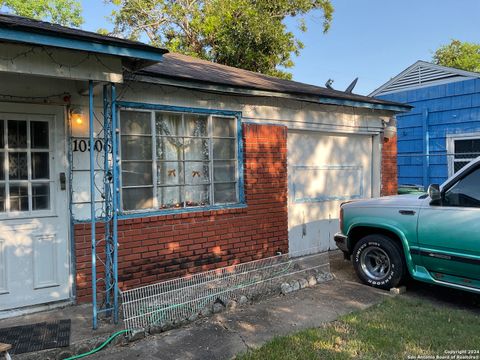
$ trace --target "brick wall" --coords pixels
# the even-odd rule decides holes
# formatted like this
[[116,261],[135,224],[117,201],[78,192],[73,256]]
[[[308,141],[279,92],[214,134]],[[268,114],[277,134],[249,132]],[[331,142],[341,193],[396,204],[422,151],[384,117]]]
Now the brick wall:
[[[287,128],[278,126],[248,124],[243,126],[244,136],[244,172],[246,208],[184,213],[172,215],[153,216],[119,221],[118,231],[119,239],[118,265],[119,269],[119,287],[125,289],[164,280],[170,278],[274,255],[277,251],[288,252],[287,168]],[[90,228],[89,224],[75,224],[74,229],[77,274],[76,278],[77,300],[81,302],[91,302],[91,275]],[[100,225],[97,232],[102,230]]]
[[397,194],[398,186],[398,180],[397,157],[397,137],[395,137],[383,143],[382,152],[381,192],[381,196],[395,195]]

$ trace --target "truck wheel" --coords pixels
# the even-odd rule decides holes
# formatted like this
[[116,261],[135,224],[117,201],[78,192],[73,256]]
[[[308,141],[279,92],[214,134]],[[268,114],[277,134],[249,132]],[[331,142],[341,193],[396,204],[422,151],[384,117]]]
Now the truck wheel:
[[366,284],[377,288],[388,289],[395,287],[404,279],[406,268],[401,250],[397,244],[387,236],[377,234],[373,234],[365,237],[358,241],[354,248],[353,257],[353,262],[355,270],[359,278]]

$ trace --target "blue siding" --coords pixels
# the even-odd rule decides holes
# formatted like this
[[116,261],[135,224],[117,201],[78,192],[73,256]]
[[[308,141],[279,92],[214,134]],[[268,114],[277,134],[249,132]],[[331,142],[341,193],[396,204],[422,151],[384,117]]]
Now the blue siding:
[[[382,99],[407,103],[415,107],[409,113],[397,115],[398,123],[398,168],[399,184],[418,184],[427,186],[431,183],[441,183],[448,178],[448,160],[446,142],[447,135],[451,134],[480,133],[480,79],[474,79],[389,94],[378,96]],[[428,131],[428,147],[425,145]],[[430,156],[424,156],[428,152]]]

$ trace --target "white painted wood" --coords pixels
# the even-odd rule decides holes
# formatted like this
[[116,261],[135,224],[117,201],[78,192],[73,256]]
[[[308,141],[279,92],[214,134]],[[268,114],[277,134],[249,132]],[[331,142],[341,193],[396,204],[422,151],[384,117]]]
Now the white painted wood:
[[64,109],[56,106],[20,105],[0,103],[0,113],[2,118],[44,119],[49,122],[50,138],[50,168],[51,210],[45,211],[19,213],[19,216],[6,217],[0,218],[0,289],[0,311],[69,299],[71,287],[70,272],[69,219],[67,201],[68,192],[60,190],[60,185],[58,181],[60,172],[67,172],[67,162],[65,142]]
[[372,196],[372,184],[379,184],[380,170],[375,166],[372,154],[374,141],[371,135],[342,134],[344,135],[319,132],[289,131],[288,138],[288,163],[289,183],[288,187],[289,195],[288,209],[289,213],[289,251],[297,255],[301,255],[316,251],[325,251],[337,248],[332,237],[338,230],[338,221],[339,207],[342,202],[355,198],[368,198]]

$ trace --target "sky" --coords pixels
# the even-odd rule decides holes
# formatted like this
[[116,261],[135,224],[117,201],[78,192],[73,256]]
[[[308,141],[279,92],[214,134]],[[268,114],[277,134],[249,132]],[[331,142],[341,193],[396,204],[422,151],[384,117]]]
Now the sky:
[[[305,46],[299,57],[294,58],[295,66],[287,70],[293,74],[293,80],[321,86],[329,79],[334,79],[333,87],[344,91],[354,78],[360,77],[354,92],[366,95],[418,60],[430,61],[435,50],[440,46],[448,43],[453,39],[480,43],[480,0],[331,0],[335,10],[332,26],[327,34],[322,33],[322,21],[321,13],[313,13],[307,16],[308,33],[301,33],[296,27],[296,20],[287,19],[287,27],[295,33]],[[95,31],[101,27],[111,30],[112,26],[106,18],[113,9],[100,0],[82,0],[85,30]]]

